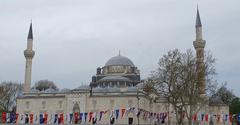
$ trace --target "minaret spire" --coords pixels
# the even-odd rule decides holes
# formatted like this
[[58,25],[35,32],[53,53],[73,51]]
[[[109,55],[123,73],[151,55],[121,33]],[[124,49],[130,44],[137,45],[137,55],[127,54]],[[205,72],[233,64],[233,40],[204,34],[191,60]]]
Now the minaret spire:
[[24,55],[26,59],[25,73],[24,88],[24,93],[26,93],[30,92],[31,84],[31,78],[32,64],[32,60],[35,54],[35,53],[32,48],[33,48],[33,34],[32,27],[32,23],[31,21],[29,31],[27,39],[27,48],[24,52]]
[[197,65],[197,73],[199,89],[199,94],[205,94],[205,77],[204,60],[204,49],[206,42],[207,41],[203,40],[202,33],[202,27],[199,11],[198,7],[197,9],[196,22],[195,29],[196,27],[196,39],[193,43],[194,47],[196,51]]
[[32,26],[32,22],[31,20],[29,31],[27,39],[33,39],[33,35]]
[[201,20],[198,7],[197,5],[197,11],[196,22],[195,26],[198,27],[202,27]]

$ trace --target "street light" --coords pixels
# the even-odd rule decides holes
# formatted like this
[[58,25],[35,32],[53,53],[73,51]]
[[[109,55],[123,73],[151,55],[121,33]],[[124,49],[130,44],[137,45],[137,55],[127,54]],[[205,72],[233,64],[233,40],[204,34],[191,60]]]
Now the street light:
[[[137,104],[138,108],[138,112],[140,112],[139,107],[139,99],[140,101],[139,95],[139,91],[137,87],[137,100],[138,100]],[[138,125],[139,125],[139,115],[137,114],[138,121]]]

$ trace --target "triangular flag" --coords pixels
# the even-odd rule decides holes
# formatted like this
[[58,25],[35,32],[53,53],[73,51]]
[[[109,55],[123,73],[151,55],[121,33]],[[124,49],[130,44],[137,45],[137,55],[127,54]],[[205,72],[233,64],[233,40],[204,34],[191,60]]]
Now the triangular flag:
[[48,120],[48,114],[46,112],[44,115],[44,124],[47,124]]
[[121,110],[121,117],[122,119],[124,115],[126,110],[127,109],[123,108]]
[[78,117],[79,119],[78,112],[74,112],[74,123],[77,124],[78,122]]
[[118,119],[119,113],[119,109],[116,109],[115,111],[116,119]]
[[33,124],[33,114],[30,114],[30,124]]
[[6,112],[2,112],[2,123],[5,123],[6,121]]
[[84,113],[84,117],[85,123],[87,121],[87,117],[88,113],[86,112]]
[[[142,109],[138,109],[137,112],[136,116],[137,115],[138,118],[140,116],[141,110]],[[156,113],[155,114],[156,116]]]
[[237,117],[238,122],[240,122],[240,112]]
[[68,121],[69,117],[68,119],[69,114],[67,112],[65,115],[65,122],[63,123],[68,123]]
[[15,123],[18,123],[19,113],[16,113],[15,119]]
[[25,114],[25,124],[28,124],[29,122],[29,115],[27,114]]
[[38,116],[39,115],[35,114],[34,123],[37,124],[38,124]]
[[53,114],[50,114],[49,121],[50,124],[53,124],[54,123],[54,119]]
[[110,113],[110,116],[108,117],[112,118],[114,114],[114,113],[113,109]]
[[15,121],[15,114],[16,113],[12,112],[10,114],[10,123],[14,123]]
[[93,112],[89,112],[89,122],[91,122],[92,118]]
[[43,125],[44,121],[43,114],[40,114],[39,118],[40,120],[39,119],[41,125],[42,123]]
[[73,114],[74,113],[70,113],[70,118],[69,123],[72,124]]
[[195,113],[193,117],[193,120],[196,121],[197,121],[197,114]]
[[10,123],[10,113],[7,113],[6,120],[7,123]]
[[201,121],[204,121],[204,116],[206,115],[202,114],[201,115]]
[[62,112],[60,115],[60,124],[64,124],[64,116]]
[[232,114],[230,112],[229,116],[229,120],[231,124],[232,122]]
[[226,114],[225,117],[225,122],[229,121],[228,120],[228,114]]
[[104,113],[104,111],[100,111],[99,120],[100,121],[101,121],[103,113]]
[[79,120],[82,121],[83,113],[80,113],[79,116]]
[[208,123],[208,118],[209,120],[208,115],[207,113],[205,116],[205,121],[207,121]]
[[57,124],[58,122],[58,114],[55,114],[54,117],[54,124]]

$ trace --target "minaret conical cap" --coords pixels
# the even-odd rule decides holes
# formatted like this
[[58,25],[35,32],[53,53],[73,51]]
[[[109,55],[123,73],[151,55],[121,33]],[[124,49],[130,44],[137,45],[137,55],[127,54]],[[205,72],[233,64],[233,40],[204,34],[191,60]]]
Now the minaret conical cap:
[[32,23],[31,21],[29,31],[27,39],[33,39],[33,34],[32,27]]
[[197,9],[197,14],[196,21],[196,25],[194,26],[198,27],[202,27],[200,16],[198,7]]

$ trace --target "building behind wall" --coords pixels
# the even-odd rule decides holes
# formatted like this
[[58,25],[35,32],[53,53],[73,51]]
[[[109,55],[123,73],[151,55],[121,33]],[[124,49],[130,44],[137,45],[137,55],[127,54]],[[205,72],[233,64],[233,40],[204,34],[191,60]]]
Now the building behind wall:
[[[167,98],[151,96],[145,93],[138,88],[141,86],[140,71],[130,59],[120,54],[109,59],[103,67],[98,67],[96,70],[96,74],[92,76],[92,80],[89,86],[83,86],[70,90],[55,91],[54,89],[50,88],[44,91],[39,91],[35,89],[30,89],[32,60],[34,55],[32,48],[33,41],[32,24],[31,24],[28,37],[28,45],[25,53],[26,61],[26,65],[24,89],[24,96],[17,98],[17,113],[24,116],[27,114],[33,114],[38,116],[41,114],[49,114],[49,119],[56,114],[80,113],[88,113],[88,117],[85,123],[84,115],[81,123],[92,124],[92,118],[89,123],[89,117],[98,118],[97,123],[100,124],[109,124],[113,117],[114,119],[114,123],[119,124],[128,124],[132,122],[134,124],[154,124],[156,121],[153,117],[163,116],[167,113],[169,117],[164,121],[166,122],[170,121],[175,122],[173,107],[168,103]],[[201,68],[203,62],[204,48],[206,43],[202,38],[202,26],[199,13],[197,10],[196,33],[196,39],[194,42],[194,47],[196,50],[198,61],[198,67]],[[228,114],[229,109],[218,97],[211,99],[210,103],[204,107],[203,111],[211,113],[215,112],[221,114]],[[202,90],[200,94],[204,94],[205,81],[204,77],[199,77],[199,79]],[[117,119],[116,112],[120,112]],[[101,112],[103,117],[99,121]],[[138,118],[137,115],[140,110],[141,112]],[[124,116],[121,114],[125,110]]]

